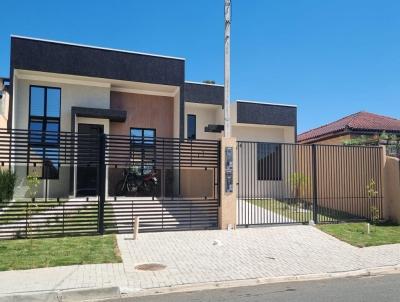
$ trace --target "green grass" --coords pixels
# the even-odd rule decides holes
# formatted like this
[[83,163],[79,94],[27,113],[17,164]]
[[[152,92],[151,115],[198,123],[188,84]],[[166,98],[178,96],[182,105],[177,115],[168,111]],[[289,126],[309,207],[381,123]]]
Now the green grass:
[[95,236],[73,237],[25,240],[10,240],[0,241],[0,270],[16,270],[36,268],[81,264],[112,263],[117,263],[121,261],[115,235],[107,235],[103,236]]
[[400,243],[400,226],[391,224],[371,225],[370,228],[370,234],[367,233],[367,223],[344,223],[342,224],[319,225],[318,228],[323,231],[339,239],[355,246],[360,247],[374,246],[388,244]]
[[[313,219],[313,211],[310,209],[306,209],[297,204],[285,202],[274,199],[258,199],[254,200],[249,200],[248,202],[257,206],[268,210],[295,222],[307,222]],[[318,221],[327,221],[332,219],[330,217],[322,214],[318,214]]]

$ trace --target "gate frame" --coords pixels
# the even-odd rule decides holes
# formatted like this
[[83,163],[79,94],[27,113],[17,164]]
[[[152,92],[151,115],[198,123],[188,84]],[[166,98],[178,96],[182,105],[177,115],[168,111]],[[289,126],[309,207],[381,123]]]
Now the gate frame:
[[[244,152],[248,152],[256,150],[252,144],[256,145],[261,144],[277,144],[281,146],[292,146],[296,148],[308,148],[309,156],[309,163],[312,165],[309,171],[311,181],[311,185],[308,189],[313,195],[309,198],[312,203],[312,214],[309,220],[286,217],[288,221],[279,221],[255,223],[248,221],[243,222],[240,218],[240,210],[238,206],[237,221],[239,226],[279,224],[307,223],[312,219],[314,223],[337,223],[343,221],[349,221],[372,220],[371,207],[377,207],[379,211],[380,220],[388,218],[385,197],[385,182],[383,173],[385,158],[385,151],[383,146],[351,146],[337,145],[315,144],[305,144],[255,141],[237,141],[238,149],[243,144],[249,144],[247,148]],[[340,153],[344,150],[356,150],[364,147],[366,154],[362,160],[361,164],[367,164],[367,168],[373,175],[373,179],[377,185],[377,195],[371,197],[367,194],[362,194],[351,196],[319,196],[320,191],[319,179],[327,180],[329,175],[320,172],[326,165],[323,160],[329,160],[333,166],[340,168],[350,161],[346,156],[354,156],[354,152],[347,153]],[[325,199],[332,200],[337,199],[367,199],[366,208],[362,209],[360,213],[348,212],[342,208],[337,208],[321,207],[321,200]],[[255,167],[250,168],[251,172],[257,173],[257,160],[251,159],[252,164],[255,163]],[[348,184],[341,183],[336,185],[344,191],[349,188]],[[259,200],[272,200],[277,198],[262,196]],[[329,152],[337,152],[335,159],[330,158]],[[300,149],[289,150],[285,152],[304,152]],[[238,193],[242,194],[240,188],[239,180],[237,184],[238,189]],[[321,219],[317,215],[327,216],[329,219]],[[257,197],[245,197],[244,200],[253,199],[257,199]],[[326,155],[318,158],[322,151],[325,151]],[[285,162],[285,155],[281,158],[284,168]],[[241,156],[237,162],[238,169],[242,158]],[[374,148],[374,153],[368,153],[366,152]],[[278,216],[285,213],[273,212]],[[237,198],[237,206],[241,200]],[[300,216],[307,216],[307,214],[301,214]],[[282,199],[292,198],[288,196]],[[361,184],[359,184],[359,191],[361,188]],[[333,147],[333,151],[328,150]],[[337,206],[338,201],[334,201]],[[366,171],[361,168],[360,171]],[[241,174],[246,172],[240,171]],[[281,152],[285,149],[281,148]],[[344,158],[340,155],[344,154]],[[274,190],[270,188],[266,190]],[[252,206],[258,207],[256,204]],[[360,175],[355,176],[360,178]],[[240,151],[238,150],[238,157]],[[369,174],[366,178],[370,177]]]

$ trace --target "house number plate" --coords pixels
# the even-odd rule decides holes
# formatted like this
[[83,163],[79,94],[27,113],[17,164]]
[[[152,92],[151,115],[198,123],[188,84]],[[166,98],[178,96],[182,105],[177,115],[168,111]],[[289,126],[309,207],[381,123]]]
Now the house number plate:
[[233,148],[231,147],[226,147],[225,150],[225,192],[233,192]]

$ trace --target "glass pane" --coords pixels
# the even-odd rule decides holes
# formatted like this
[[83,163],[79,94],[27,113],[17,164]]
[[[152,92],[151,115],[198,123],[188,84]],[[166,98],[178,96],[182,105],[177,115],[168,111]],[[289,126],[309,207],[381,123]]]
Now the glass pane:
[[[41,142],[41,138],[42,124],[44,124],[40,121],[31,121],[30,124],[30,131],[31,129],[30,138],[30,142],[33,143],[39,143]],[[41,132],[36,132],[39,131]]]
[[47,91],[47,116],[50,117],[60,117],[60,107],[61,91],[60,89],[48,88]]
[[149,129],[151,130],[148,129],[144,130],[143,129],[144,143],[149,144],[154,144],[155,138],[155,130]]
[[194,115],[188,115],[187,118],[187,138],[190,139],[196,139],[196,116]]
[[282,180],[282,170],[281,145],[277,144],[263,143],[258,143],[257,146],[257,153],[258,167],[257,165],[258,180]]
[[46,131],[57,132],[59,131],[59,123],[57,122],[48,122],[46,126]]
[[40,165],[43,161],[44,151],[44,149],[40,147],[33,147],[31,148],[30,149],[30,155],[29,162],[33,162],[40,163]]
[[41,87],[32,87],[34,86],[30,87],[30,115],[39,116],[44,116],[44,107],[45,93],[45,89]]
[[135,129],[131,129],[131,136],[136,137],[142,137],[142,129],[138,129],[134,128]]
[[46,125],[46,143],[58,143],[59,133],[59,123],[52,122],[48,122]]
[[131,133],[132,141],[134,144],[142,144],[143,134],[143,133],[142,129],[141,129],[133,128],[135,129],[131,129]]

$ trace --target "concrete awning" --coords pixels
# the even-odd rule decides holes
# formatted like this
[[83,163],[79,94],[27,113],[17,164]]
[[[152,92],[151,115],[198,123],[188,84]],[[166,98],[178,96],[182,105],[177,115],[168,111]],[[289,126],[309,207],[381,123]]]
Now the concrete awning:
[[127,114],[127,112],[122,110],[106,109],[97,108],[83,107],[72,107],[71,109],[72,117],[76,117],[74,116],[80,117],[99,118],[108,119],[112,122],[125,122]]

